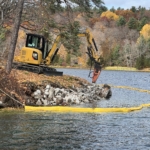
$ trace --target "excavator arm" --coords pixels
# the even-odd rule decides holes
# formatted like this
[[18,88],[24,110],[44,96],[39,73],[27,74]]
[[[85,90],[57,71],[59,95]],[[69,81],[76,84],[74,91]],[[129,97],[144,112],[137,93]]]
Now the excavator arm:
[[49,52],[45,60],[44,60],[46,65],[48,65],[52,63],[61,45],[60,39],[61,41],[61,37],[62,36],[58,35],[55,40],[50,50],[49,51]]
[[[88,30],[90,29],[84,29],[86,30],[81,30],[79,34],[77,35],[80,37],[86,37],[88,44],[87,48],[87,52],[86,52],[88,55],[91,61],[91,68],[93,63],[94,65],[94,69],[92,77],[92,83],[95,83],[97,80],[100,74],[102,66],[101,63],[101,59],[98,48],[97,47],[96,43],[90,31]],[[89,78],[90,76],[90,75],[92,72],[90,69]]]
[[[95,83],[99,76],[101,71],[101,65],[100,61],[101,61],[99,52],[95,41],[89,29],[81,29],[78,35],[78,37],[86,37],[87,42],[88,44],[87,48],[87,52],[86,52],[88,55],[91,61],[91,64],[94,64],[94,69],[92,78],[92,82]],[[56,55],[59,49],[60,45],[60,41],[62,37],[59,35],[58,35],[55,40],[53,45],[50,51],[49,52],[48,56],[46,58],[46,63],[47,65],[51,64],[51,63]],[[90,75],[92,71],[90,71],[89,77]]]

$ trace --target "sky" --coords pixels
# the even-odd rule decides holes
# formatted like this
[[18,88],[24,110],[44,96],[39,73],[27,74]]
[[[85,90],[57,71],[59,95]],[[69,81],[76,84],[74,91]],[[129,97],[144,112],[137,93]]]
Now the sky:
[[104,2],[106,7],[109,9],[113,7],[114,7],[116,10],[119,6],[120,8],[129,9],[133,6],[135,6],[137,9],[139,6],[144,7],[147,9],[150,9],[150,0],[103,0],[103,2]]

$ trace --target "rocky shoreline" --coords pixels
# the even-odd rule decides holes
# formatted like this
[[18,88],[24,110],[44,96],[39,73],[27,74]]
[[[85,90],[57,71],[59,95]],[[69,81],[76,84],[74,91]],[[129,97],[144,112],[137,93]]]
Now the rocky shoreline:
[[47,86],[40,85],[32,94],[31,92],[29,96],[27,99],[25,104],[28,105],[47,106],[56,106],[77,105],[81,105],[87,103],[91,103],[102,100],[103,98],[108,99],[110,98],[112,94],[110,86],[106,85],[106,84],[102,86],[94,84],[92,85],[84,85],[84,87],[80,88],[73,88],[69,89],[59,88],[55,88],[49,84],[45,85]]
[[63,106],[80,105],[90,103],[104,99],[108,99],[112,96],[111,87],[107,85],[102,86],[98,85],[89,83],[85,80],[77,77],[69,76],[63,75],[65,76],[57,77],[53,76],[53,77],[46,76],[17,70],[12,70],[11,74],[6,74],[4,70],[0,68],[0,75],[1,73],[0,80],[0,108],[4,108],[8,107],[15,108],[21,108],[25,105],[47,106]]

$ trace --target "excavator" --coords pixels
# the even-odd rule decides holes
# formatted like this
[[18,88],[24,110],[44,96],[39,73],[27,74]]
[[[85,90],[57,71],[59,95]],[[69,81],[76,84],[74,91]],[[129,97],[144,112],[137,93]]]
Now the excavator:
[[[40,74],[40,73],[48,75],[62,76],[64,72],[60,72],[58,71],[54,68],[50,67],[50,66],[54,59],[56,55],[59,50],[61,43],[61,35],[58,35],[55,40],[51,48],[49,48],[49,45],[48,40],[41,35],[31,33],[27,33],[25,47],[22,48],[19,56],[15,56],[13,62],[13,68],[14,68],[31,71]],[[92,83],[95,83],[99,76],[101,71],[101,58],[99,54],[96,54],[99,52],[95,41],[89,29],[83,29],[79,31],[78,37],[86,37],[87,43],[88,43],[87,48],[87,53],[91,61],[91,64],[94,64],[94,71],[91,71],[91,68],[90,70],[89,77],[91,76],[90,74],[93,72],[92,79]]]

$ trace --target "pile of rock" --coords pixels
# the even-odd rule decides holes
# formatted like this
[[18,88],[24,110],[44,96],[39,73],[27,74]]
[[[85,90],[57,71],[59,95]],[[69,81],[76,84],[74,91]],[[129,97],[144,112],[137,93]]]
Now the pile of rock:
[[86,85],[82,88],[70,88],[72,89],[56,88],[53,87],[49,84],[47,84],[47,85],[43,87],[43,86],[37,88],[32,94],[31,92],[31,97],[28,97],[27,101],[26,99],[26,105],[35,105],[42,106],[40,105],[47,106],[66,105],[71,105],[75,104],[77,105],[87,103],[92,103],[93,101],[97,101],[102,100],[102,98],[108,99],[110,98],[112,94],[110,86],[106,85],[106,84],[102,86],[93,84],[94,85],[87,86],[89,85]]

